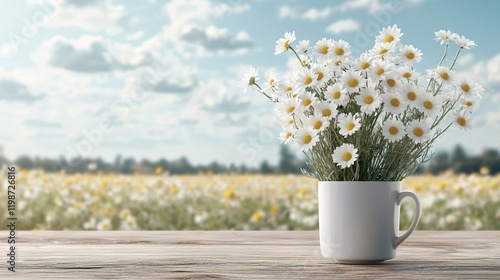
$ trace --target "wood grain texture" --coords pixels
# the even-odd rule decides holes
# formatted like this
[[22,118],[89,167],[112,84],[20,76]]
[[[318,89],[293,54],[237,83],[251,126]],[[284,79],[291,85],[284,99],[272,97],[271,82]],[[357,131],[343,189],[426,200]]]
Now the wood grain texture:
[[[118,231],[99,232],[93,231],[51,231],[29,232],[20,231],[18,235],[16,273],[8,272],[5,264],[6,242],[0,253],[4,256],[0,279],[242,279],[362,279],[366,278],[383,279],[500,279],[500,231],[447,231],[417,231],[398,248],[398,254],[395,259],[376,265],[343,265],[321,257],[319,250],[318,231]],[[2,232],[3,236],[7,236],[7,232]]]

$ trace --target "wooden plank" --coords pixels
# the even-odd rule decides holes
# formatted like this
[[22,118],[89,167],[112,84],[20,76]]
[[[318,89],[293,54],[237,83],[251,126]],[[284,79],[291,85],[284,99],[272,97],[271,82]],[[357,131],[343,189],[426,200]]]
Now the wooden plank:
[[317,231],[137,231],[51,231],[29,232],[18,232],[16,275],[7,271],[5,263],[0,271],[0,279],[171,279],[200,279],[205,278],[228,279],[330,279],[334,278],[349,279],[372,278],[381,279],[500,279],[500,231],[416,231],[398,250],[398,257],[379,265],[343,265],[321,257],[319,250]]

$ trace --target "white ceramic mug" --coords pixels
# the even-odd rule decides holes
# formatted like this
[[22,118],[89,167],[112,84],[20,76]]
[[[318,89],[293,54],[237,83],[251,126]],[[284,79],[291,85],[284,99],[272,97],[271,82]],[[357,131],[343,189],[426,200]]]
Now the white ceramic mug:
[[[378,262],[394,258],[396,254],[396,249],[413,231],[417,226],[421,213],[421,204],[417,196],[412,192],[400,192],[400,182],[372,182],[354,181],[352,182],[319,182],[318,197],[320,244],[322,255],[327,258],[332,258],[339,262],[350,263],[361,263]],[[403,235],[398,236],[399,228],[399,206],[404,197],[410,197],[415,201],[416,211],[411,226]]]

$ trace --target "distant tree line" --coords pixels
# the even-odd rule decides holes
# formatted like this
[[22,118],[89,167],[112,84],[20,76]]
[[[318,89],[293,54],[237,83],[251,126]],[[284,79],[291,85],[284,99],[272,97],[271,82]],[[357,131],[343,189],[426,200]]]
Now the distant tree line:
[[[138,160],[131,158],[124,158],[120,155],[116,156],[113,162],[108,162],[100,158],[79,158],[67,159],[63,157],[57,159],[23,156],[18,157],[13,163],[17,166],[24,169],[40,169],[49,172],[57,172],[64,169],[66,173],[89,173],[97,172],[114,173],[131,174],[135,173],[148,174],[168,172],[170,174],[194,174],[202,172],[223,173],[244,173],[283,174],[296,174],[301,173],[301,169],[308,169],[305,161],[297,159],[287,146],[281,144],[279,164],[275,165],[271,165],[268,161],[261,162],[260,165],[250,167],[244,164],[237,165],[233,164],[227,165],[219,163],[215,161],[209,164],[203,165],[192,165],[186,157],[173,160],[162,159],[154,161],[146,159]],[[0,161],[2,165],[9,161],[0,156]]]
[[[22,156],[12,162],[22,169],[41,169],[48,172],[57,172],[63,169],[68,173],[74,173],[97,172],[131,174],[135,173],[148,174],[168,172],[170,174],[194,174],[202,172],[223,173],[250,173],[273,174],[298,174],[305,170],[311,172],[305,161],[296,157],[286,145],[280,145],[279,160],[277,165],[272,165],[267,161],[263,161],[257,166],[250,167],[244,164],[239,165],[233,164],[227,165],[216,162],[204,165],[192,165],[186,157],[173,160],[162,159],[154,161],[146,159],[138,160],[131,158],[124,158],[120,155],[116,156],[113,162],[108,162],[100,158],[80,158],[66,159],[62,157],[58,159]],[[468,156],[461,146],[456,146],[451,153],[443,152],[437,153],[431,161],[417,169],[416,173],[431,173],[435,174],[450,170],[460,173],[472,173],[479,172],[486,167],[490,174],[500,173],[500,153],[493,149],[487,149],[478,155]],[[9,161],[0,155],[0,161],[2,165]]]

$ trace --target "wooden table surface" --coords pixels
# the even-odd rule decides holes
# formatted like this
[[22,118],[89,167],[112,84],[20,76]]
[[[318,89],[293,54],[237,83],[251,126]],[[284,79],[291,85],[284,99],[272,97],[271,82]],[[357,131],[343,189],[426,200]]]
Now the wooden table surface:
[[[106,232],[88,231],[51,231],[29,232],[17,232],[17,260],[15,273],[7,271],[5,252],[0,252],[3,257],[0,279],[207,279],[353,279],[374,278],[409,279],[500,279],[500,231],[417,231],[398,248],[398,254],[395,259],[376,265],[345,265],[320,257],[317,231],[110,231]],[[7,253],[7,242],[1,247]],[[7,236],[5,230],[2,235]]]

